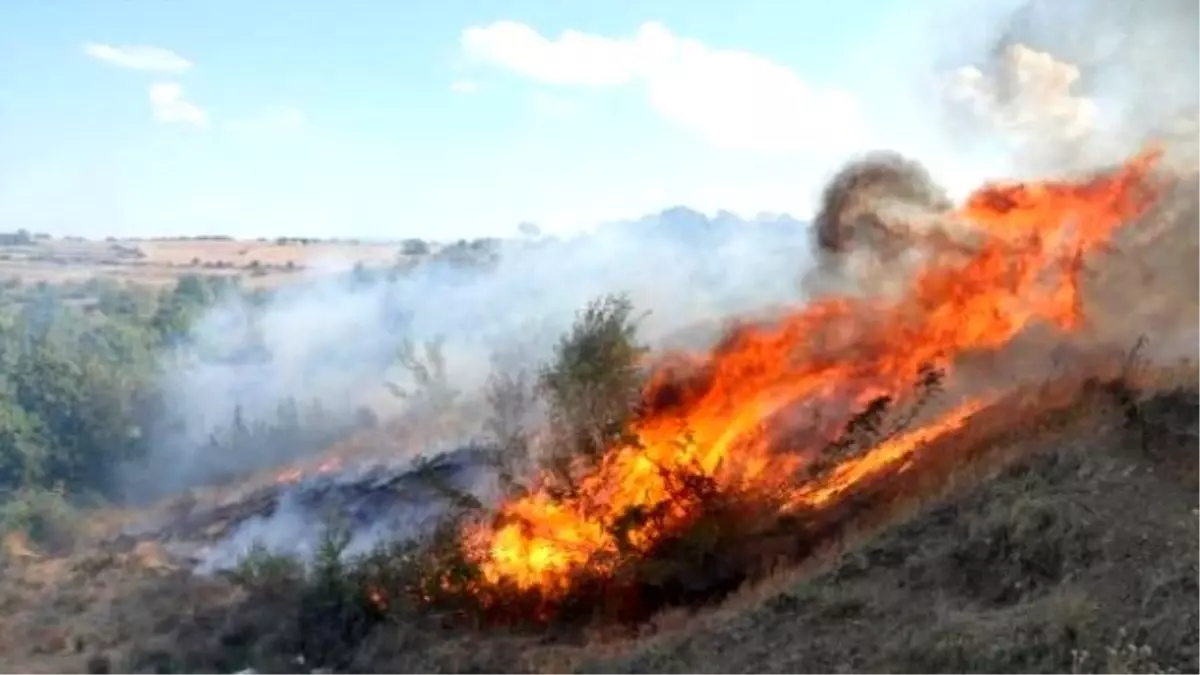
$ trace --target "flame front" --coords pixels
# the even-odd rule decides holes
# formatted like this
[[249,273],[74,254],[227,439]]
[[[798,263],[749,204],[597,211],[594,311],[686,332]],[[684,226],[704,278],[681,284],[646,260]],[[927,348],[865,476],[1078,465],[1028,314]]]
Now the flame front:
[[[281,485],[294,485],[299,483],[304,479],[307,474],[306,469],[299,467],[292,467],[279,472],[274,479],[275,483]],[[316,475],[322,475],[336,473],[342,469],[342,458],[335,456],[325,460],[315,468]]]
[[677,355],[651,374],[644,399],[670,402],[655,406],[635,424],[636,444],[612,448],[567,499],[542,489],[504,504],[494,522],[474,526],[465,533],[468,549],[482,568],[483,583],[537,590],[550,599],[569,591],[576,572],[611,573],[619,546],[648,547],[687,523],[689,504],[671,504],[667,516],[629,530],[624,544],[615,540],[614,526],[629,510],[663,504],[669,493],[663,468],[691,468],[729,489],[785,491],[790,507],[818,508],[855,484],[905,458],[929,441],[963,426],[985,401],[968,401],[928,424],[840,464],[819,478],[799,482],[797,472],[829,437],[798,441],[787,432],[797,414],[844,415],[879,394],[903,397],[920,368],[930,365],[948,369],[960,355],[1000,349],[1033,323],[1041,322],[1067,332],[1079,328],[1083,319],[1079,280],[1083,255],[1106,244],[1119,227],[1147,211],[1156,196],[1149,175],[1159,155],[1151,152],[1137,156],[1118,169],[1089,181],[985,186],[951,217],[968,220],[978,230],[979,240],[967,253],[931,258],[914,274],[900,298],[843,298],[818,300],[768,326],[740,326],[709,355]]

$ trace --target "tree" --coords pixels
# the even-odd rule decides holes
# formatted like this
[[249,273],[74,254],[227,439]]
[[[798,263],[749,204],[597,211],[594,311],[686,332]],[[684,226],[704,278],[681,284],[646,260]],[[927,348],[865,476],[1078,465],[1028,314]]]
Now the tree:
[[590,303],[579,313],[573,326],[558,342],[552,360],[539,374],[538,389],[548,402],[558,471],[562,475],[575,457],[594,463],[610,445],[625,441],[629,425],[636,413],[643,383],[640,362],[646,348],[637,341],[637,322],[630,299],[623,295],[607,295]]
[[15,400],[7,379],[0,381],[0,446],[0,492],[9,492],[26,486],[43,484],[48,455],[40,419],[26,412]]
[[173,289],[160,299],[158,308],[151,322],[163,342],[171,345],[186,341],[188,332],[195,320],[203,310],[211,306],[222,289],[217,284],[198,275],[190,274],[180,277]]
[[109,485],[115,468],[127,460],[144,455],[147,450],[141,424],[141,407],[151,402],[142,392],[152,384],[143,365],[128,363],[104,353],[112,345],[105,340],[89,339],[87,333],[71,335],[68,328],[60,328],[32,338],[13,362],[9,377],[14,401],[24,414],[38,421],[25,423],[15,428],[26,430],[38,429],[44,448],[40,455],[44,459],[43,473],[45,480],[62,483],[72,489],[104,489]]

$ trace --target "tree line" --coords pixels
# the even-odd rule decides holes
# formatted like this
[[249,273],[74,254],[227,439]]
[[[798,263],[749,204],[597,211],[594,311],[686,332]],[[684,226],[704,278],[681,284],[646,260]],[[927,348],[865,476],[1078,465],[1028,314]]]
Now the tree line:
[[[240,294],[261,303],[266,300],[229,277],[188,275],[162,290],[95,279],[75,284],[0,284],[0,533],[16,528],[34,532],[48,527],[42,520],[68,507],[122,500],[120,470],[149,457],[167,414],[163,375],[169,364],[161,357],[173,348],[187,348],[195,322],[225,294]],[[238,412],[226,427],[213,430],[201,452],[234,453],[265,447],[322,447],[348,431],[348,427],[334,423],[315,402],[289,398],[281,402],[273,418],[249,420]]]

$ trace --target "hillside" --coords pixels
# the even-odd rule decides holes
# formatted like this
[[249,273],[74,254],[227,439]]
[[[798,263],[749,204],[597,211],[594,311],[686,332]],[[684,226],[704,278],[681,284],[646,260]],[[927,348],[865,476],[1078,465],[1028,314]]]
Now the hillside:
[[[8,286],[0,310],[0,531],[0,671],[357,672],[432,671],[1189,671],[1197,668],[1197,408],[1196,187],[1151,148],[1105,170],[1064,179],[983,185],[959,206],[939,197],[921,166],[889,154],[852,161],[831,182],[810,230],[771,220],[739,225],[674,208],[660,234],[610,230],[577,240],[463,244],[413,264],[355,269],[270,290],[190,274],[165,290],[102,285],[87,304],[53,285]],[[785,243],[803,244],[816,264],[800,264]]]
[[[798,568],[786,568],[701,611],[665,610],[629,636],[622,630],[480,632],[424,622],[379,626],[344,665],[352,672],[557,672],[896,672],[1191,672],[1197,668],[1197,400],[1194,365],[1142,375],[1156,383],[1129,409],[1104,393],[1049,389],[983,426],[994,430],[957,439],[940,450],[948,461],[920,474],[920,490],[890,488],[885,520],[864,512],[841,544]],[[79,669],[170,672],[237,671],[249,661],[284,671],[302,666],[280,650],[288,638],[277,614],[295,600],[248,595],[228,580],[195,577],[160,544],[121,537],[66,557],[45,559],[8,552],[3,585],[4,672],[61,672]],[[1070,403],[1050,406],[1053,416],[1035,412],[1069,391]],[[1014,413],[1021,416],[1018,430],[998,433]]]
[[1198,590],[1196,391],[1176,392],[1145,404],[1153,440],[1143,446],[1138,432],[1122,429],[1115,409],[1068,437],[1040,444],[1036,438],[1022,439],[1028,453],[979,485],[963,485],[948,500],[932,499],[910,520],[891,526],[811,574],[786,573],[718,611],[631,647],[629,654],[593,660],[585,667],[595,672],[1193,672],[1197,670]]

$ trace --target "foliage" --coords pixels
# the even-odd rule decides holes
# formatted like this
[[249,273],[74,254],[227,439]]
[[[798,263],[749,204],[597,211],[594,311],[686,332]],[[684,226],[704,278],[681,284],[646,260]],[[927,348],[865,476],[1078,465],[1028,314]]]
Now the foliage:
[[299,595],[296,620],[296,633],[299,638],[297,649],[311,663],[340,667],[345,666],[354,646],[367,632],[379,616],[367,596],[369,590],[359,581],[356,569],[343,558],[350,539],[350,532],[330,524],[325,530],[315,555],[304,586]]
[[254,542],[229,573],[230,577],[239,583],[266,591],[286,591],[303,579],[304,569],[300,561],[293,557],[274,553],[260,542]]
[[269,639],[273,653],[298,655],[298,661],[309,666],[343,670],[350,667],[358,648],[377,628],[399,622],[417,624],[437,618],[438,612],[459,606],[469,597],[463,590],[475,577],[475,568],[464,560],[459,542],[457,519],[450,519],[425,540],[383,543],[363,555],[348,556],[349,532],[334,521],[326,524],[316,551],[307,565],[293,557],[272,553],[259,544],[251,548],[229,576],[252,594],[252,601],[275,607]]
[[580,313],[571,329],[559,340],[551,361],[539,372],[538,389],[548,405],[554,455],[548,458],[553,471],[569,486],[578,463],[594,464],[606,449],[625,440],[630,423],[637,413],[643,382],[640,360],[647,349],[637,341],[637,318],[627,295],[607,295],[589,303]]
[[60,490],[33,488],[21,488],[0,499],[0,535],[20,533],[39,546],[49,551],[61,550],[70,546],[75,537],[77,526],[76,512],[69,504]]
[[49,288],[36,289],[22,306],[0,316],[0,489],[62,485],[69,494],[109,488],[114,469],[125,461],[142,456],[148,450],[143,426],[156,413],[154,351],[160,336],[132,318],[88,316],[64,302],[60,294]]
[[[87,494],[119,498],[118,473],[149,456],[151,438],[188,431],[175,427],[165,414],[162,385],[164,370],[173,366],[172,356],[181,354],[200,361],[232,358],[193,341],[194,325],[217,302],[231,294],[240,294],[254,307],[266,299],[260,293],[244,291],[230,278],[184,275],[174,285],[160,292],[141,286],[93,278],[81,283],[23,285],[17,282],[0,288],[0,494],[14,494],[22,490],[60,490],[69,503]],[[230,455],[277,448],[293,453],[330,444],[346,435],[349,426],[365,420],[338,420],[323,410],[294,398],[281,403],[274,420],[247,420],[238,413],[227,428],[214,430],[204,451]],[[233,358],[262,358],[261,346],[249,335],[245,345],[235,348]]]
[[528,425],[537,405],[536,392],[532,375],[529,370],[519,367],[504,367],[497,362],[485,386],[485,396],[491,412],[485,423],[485,429],[494,443],[493,465],[497,470],[502,490],[509,495],[515,495],[520,489],[522,481],[534,469],[532,442]]

